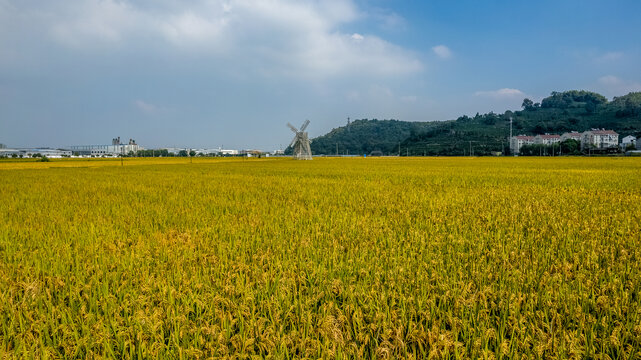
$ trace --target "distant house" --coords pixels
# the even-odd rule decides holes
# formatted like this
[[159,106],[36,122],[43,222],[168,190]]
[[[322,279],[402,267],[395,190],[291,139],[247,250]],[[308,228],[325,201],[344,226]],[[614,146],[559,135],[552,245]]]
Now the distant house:
[[521,135],[517,135],[519,136],[512,136],[510,140],[510,150],[512,154],[519,154],[521,147],[525,145],[529,145],[534,144],[535,137],[531,136]]
[[554,134],[546,134],[542,135],[539,135],[535,136],[534,141],[535,144],[548,145],[550,145],[561,142],[561,136]]
[[598,129],[593,129],[588,131],[583,132],[581,140],[581,148],[584,149],[592,148],[593,149],[603,149],[616,148],[619,144],[619,134],[612,130]]
[[581,141],[581,138],[582,134],[578,132],[574,131],[570,132],[567,132],[561,135],[561,142],[571,139],[577,141]]
[[629,135],[622,139],[620,146],[624,151],[628,146],[632,145],[631,146],[635,147],[636,145],[637,140],[635,136]]

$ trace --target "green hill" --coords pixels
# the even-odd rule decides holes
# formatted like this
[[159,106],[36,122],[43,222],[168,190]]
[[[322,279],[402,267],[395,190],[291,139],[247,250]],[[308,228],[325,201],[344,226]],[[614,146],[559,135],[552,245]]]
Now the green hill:
[[410,122],[394,120],[360,119],[362,120],[356,120],[347,126],[337,128],[324,135],[313,139],[311,146],[313,154],[318,155],[323,154],[327,155],[346,154],[369,154],[373,152],[379,152],[386,155],[393,154],[398,154],[398,145],[414,134],[422,133],[440,124],[436,122]]
[[507,139],[509,135],[509,119],[513,119],[513,135],[532,135],[548,133],[561,133],[571,131],[583,131],[593,128],[602,128],[611,129],[619,133],[621,137],[632,134],[637,136],[641,135],[641,92],[631,93],[609,101],[602,95],[590,92],[573,90],[564,92],[554,92],[537,104],[525,98],[522,111],[507,111],[502,114],[489,113],[472,117],[462,116],[455,120],[428,122],[409,122],[394,120],[356,120],[350,125],[334,129],[327,134],[313,139],[311,146],[315,155],[325,154],[330,155],[336,154],[337,145],[339,154],[366,154],[377,153],[387,155],[395,155],[399,153],[399,145],[401,155],[469,155],[471,148],[474,155],[488,155],[494,152],[506,152],[508,146]]

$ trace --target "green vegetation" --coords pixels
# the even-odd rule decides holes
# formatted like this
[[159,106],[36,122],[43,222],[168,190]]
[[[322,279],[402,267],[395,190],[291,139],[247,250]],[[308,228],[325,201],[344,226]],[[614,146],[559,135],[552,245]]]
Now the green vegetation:
[[392,120],[363,119],[361,120],[356,120],[347,126],[341,127],[334,129],[327,134],[313,139],[311,146],[313,154],[335,155],[338,154],[342,155],[369,154],[373,152],[379,152],[386,155],[393,154],[398,154],[399,144],[414,134],[420,133],[428,130],[438,125],[438,123],[432,122],[411,122]]
[[[548,133],[562,133],[572,131],[583,131],[593,128],[602,128],[611,129],[619,133],[621,137],[628,135],[641,136],[641,92],[631,93],[627,95],[615,98],[610,102],[602,95],[591,92],[574,90],[563,92],[554,92],[539,104],[524,98],[522,111],[507,111],[502,114],[489,113],[470,117],[464,115],[455,120],[432,122],[408,122],[392,120],[356,120],[349,126],[333,129],[330,133],[313,139],[311,146],[314,154],[336,154],[337,144],[340,154],[363,154],[378,150],[386,155],[399,153],[404,156],[441,155],[490,155],[497,152],[508,152],[509,120],[513,118],[513,134],[534,135]],[[574,149],[563,154],[576,153]]]

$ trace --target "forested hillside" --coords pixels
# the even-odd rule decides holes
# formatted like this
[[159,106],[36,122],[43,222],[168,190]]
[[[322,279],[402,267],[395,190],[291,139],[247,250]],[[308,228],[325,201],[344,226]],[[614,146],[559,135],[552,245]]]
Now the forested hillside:
[[369,154],[373,152],[380,152],[383,154],[398,153],[399,144],[415,134],[423,133],[436,126],[441,124],[437,122],[410,122],[394,120],[361,119],[353,121],[348,125],[334,129],[327,134],[313,139],[311,146],[313,154],[319,154],[332,155],[339,154],[343,155],[348,154]]
[[602,95],[591,92],[574,90],[563,92],[554,92],[539,103],[524,99],[521,111],[507,111],[502,114],[488,113],[471,117],[462,116],[455,120],[428,122],[407,122],[395,120],[357,120],[347,126],[334,129],[327,134],[313,139],[311,146],[315,155],[324,154],[329,155],[337,154],[372,154],[397,155],[400,149],[401,155],[467,155],[472,151],[474,155],[488,155],[494,152],[507,152],[510,118],[512,118],[514,135],[522,134],[531,135],[550,133],[560,134],[569,131],[583,131],[593,128],[602,128],[611,129],[619,133],[621,137],[632,134],[637,136],[641,135],[641,92],[631,93],[609,101]]

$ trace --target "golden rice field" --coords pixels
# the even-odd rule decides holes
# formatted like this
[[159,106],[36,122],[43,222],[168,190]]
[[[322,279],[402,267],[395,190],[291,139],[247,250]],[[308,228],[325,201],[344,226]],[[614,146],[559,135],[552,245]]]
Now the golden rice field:
[[134,159],[98,161],[54,160],[48,163],[0,161],[0,358],[211,358],[256,359],[438,358],[629,359],[641,357],[641,160],[632,158],[355,158],[296,161],[288,159],[193,159]]

